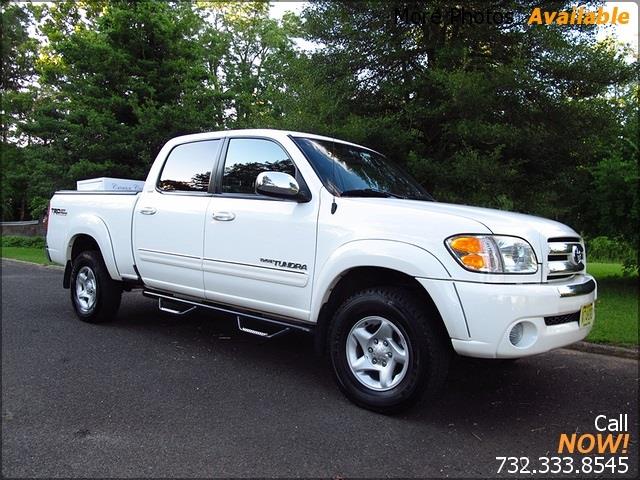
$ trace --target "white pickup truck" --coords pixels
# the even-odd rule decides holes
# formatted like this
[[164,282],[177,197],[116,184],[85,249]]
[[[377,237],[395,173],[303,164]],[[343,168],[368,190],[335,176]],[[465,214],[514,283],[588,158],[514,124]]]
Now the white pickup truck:
[[293,328],[313,333],[318,351],[328,351],[339,387],[357,405],[385,413],[412,405],[423,392],[436,392],[446,376],[451,353],[484,358],[516,358],[540,353],[584,339],[593,325],[597,283],[585,271],[584,243],[574,230],[557,222],[521,214],[437,202],[412,179],[381,154],[356,144],[310,134],[273,130],[246,130],[195,134],[172,139],[160,150],[141,192],[59,191],[50,202],[46,250],[51,260],[65,266],[64,288],[70,288],[73,307],[80,320],[98,323],[115,317],[123,290],[140,289],[163,310],[181,315],[197,307],[233,313],[242,331],[270,337]]

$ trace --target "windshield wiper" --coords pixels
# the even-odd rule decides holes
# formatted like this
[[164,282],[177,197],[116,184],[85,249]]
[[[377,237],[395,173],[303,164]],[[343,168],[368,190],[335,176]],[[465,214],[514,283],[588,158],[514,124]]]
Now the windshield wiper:
[[396,198],[405,199],[406,197],[396,194],[379,190],[368,188],[363,189],[354,189],[343,191],[339,196],[350,197],[373,197],[392,198]]

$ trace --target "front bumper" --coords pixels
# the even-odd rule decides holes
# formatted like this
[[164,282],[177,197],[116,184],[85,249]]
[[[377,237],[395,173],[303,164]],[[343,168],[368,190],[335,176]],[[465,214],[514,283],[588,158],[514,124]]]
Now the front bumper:
[[[544,318],[580,312],[582,306],[595,302],[597,295],[595,280],[590,275],[581,275],[568,281],[542,284],[492,284],[461,282],[454,282],[465,315],[470,339],[453,338],[452,343],[455,350],[462,355],[487,358],[515,358],[537,354],[574,343],[585,338],[594,324],[580,328],[578,320],[556,325],[547,325]],[[509,338],[512,326],[523,321],[524,330],[523,341],[516,346]]]

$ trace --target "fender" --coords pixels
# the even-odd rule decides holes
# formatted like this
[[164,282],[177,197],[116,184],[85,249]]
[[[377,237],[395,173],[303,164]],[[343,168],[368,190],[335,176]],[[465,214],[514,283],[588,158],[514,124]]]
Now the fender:
[[66,259],[71,261],[71,253],[74,240],[78,235],[87,235],[93,238],[99,246],[101,254],[111,278],[115,280],[123,280],[118,270],[113,249],[111,236],[105,222],[98,216],[91,214],[79,214],[73,218],[68,230]]
[[310,321],[317,323],[322,305],[327,301],[334,285],[350,269],[364,266],[379,267],[395,270],[416,278],[429,294],[440,314],[450,337],[468,339],[468,330],[467,321],[449,272],[435,255],[421,247],[401,241],[368,239],[352,241],[343,245],[334,251],[317,271],[313,290]]
[[336,249],[316,271],[312,296],[311,313],[311,321],[316,322],[322,305],[327,301],[333,286],[344,273],[353,268],[366,266],[387,268],[401,272],[413,277],[418,277],[450,280],[451,276],[448,271],[434,255],[425,249],[409,243],[392,240],[367,239],[348,242]]

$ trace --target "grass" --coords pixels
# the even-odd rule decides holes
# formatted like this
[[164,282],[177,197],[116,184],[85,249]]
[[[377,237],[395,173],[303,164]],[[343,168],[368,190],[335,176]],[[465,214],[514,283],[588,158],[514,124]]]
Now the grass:
[[[633,346],[638,345],[638,275],[624,277],[622,273],[622,265],[615,263],[590,263],[587,270],[598,280],[598,299],[596,303],[596,318],[594,327],[587,340],[593,342]],[[2,247],[0,256],[44,265],[52,264],[47,260],[43,248],[23,247]]]
[[588,266],[588,273],[592,275],[599,280],[604,280],[623,276],[623,269],[621,263],[590,263]]
[[1,247],[1,256],[4,258],[8,258],[20,260],[43,265],[52,265],[47,259],[43,248],[23,247]]
[[596,278],[598,283],[598,299],[596,303],[596,317],[594,327],[587,340],[592,342],[616,344],[626,346],[638,346],[638,274],[626,277],[622,276],[622,265],[614,263],[590,263],[587,271]]

